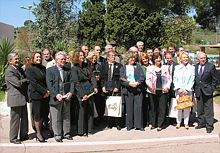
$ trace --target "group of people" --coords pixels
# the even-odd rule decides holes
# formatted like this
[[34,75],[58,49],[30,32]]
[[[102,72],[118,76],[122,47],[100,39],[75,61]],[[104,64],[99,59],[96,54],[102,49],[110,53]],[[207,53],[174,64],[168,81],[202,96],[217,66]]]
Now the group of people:
[[[181,46],[176,54],[175,48],[172,44],[167,48],[162,49],[158,48],[144,50],[144,43],[140,41],[135,45],[131,47],[124,55],[120,55],[116,50],[116,44],[114,42],[105,46],[105,50],[101,56],[101,46],[95,46],[91,52],[87,45],[82,45],[79,50],[68,52],[60,51],[56,53],[54,59],[48,49],[41,51],[32,51],[31,56],[24,59],[24,64],[21,68],[19,56],[17,53],[9,53],[8,58],[9,66],[5,73],[5,77],[7,88],[7,101],[8,105],[11,109],[10,132],[10,142],[17,144],[29,139],[28,134],[28,121],[27,102],[31,103],[31,117],[33,121],[33,126],[36,132],[36,140],[40,142],[47,142],[42,133],[42,128],[47,127],[52,131],[56,142],[63,142],[63,139],[72,140],[72,125],[76,126],[76,133],[80,136],[87,136],[93,133],[94,124],[97,126],[105,121],[107,128],[115,127],[119,130],[124,127],[129,131],[133,129],[137,130],[144,131],[146,126],[150,126],[151,131],[156,128],[159,132],[167,126],[166,125],[172,98],[178,98],[184,95],[188,95],[197,100],[197,105],[198,125],[195,129],[206,128],[208,134],[214,130],[213,93],[215,88],[219,82],[216,69],[214,65],[208,62],[206,53],[202,52],[197,52],[199,63],[194,66],[191,63],[189,55]],[[108,97],[113,95],[121,95],[124,107],[122,117],[104,117],[105,109],[105,102]],[[184,118],[184,127],[189,130],[189,120],[191,108],[178,111],[175,121],[177,130],[181,127],[182,118]]]

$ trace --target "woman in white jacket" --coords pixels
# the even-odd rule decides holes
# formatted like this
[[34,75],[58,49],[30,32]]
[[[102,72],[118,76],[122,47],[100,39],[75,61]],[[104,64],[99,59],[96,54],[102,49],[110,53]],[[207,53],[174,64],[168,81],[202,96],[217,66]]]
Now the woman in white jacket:
[[[194,66],[190,65],[189,62],[189,56],[187,52],[183,52],[180,56],[180,60],[181,64],[176,66],[175,68],[173,80],[175,93],[176,93],[176,99],[177,99],[181,96],[185,95],[189,95],[192,96],[193,87],[194,83],[195,74],[195,70]],[[185,127],[188,131],[189,127],[189,124],[188,126],[191,108],[187,108],[183,110],[178,110],[177,121],[177,123],[176,128],[179,129],[181,124],[182,116],[183,113],[184,115],[184,123]]]

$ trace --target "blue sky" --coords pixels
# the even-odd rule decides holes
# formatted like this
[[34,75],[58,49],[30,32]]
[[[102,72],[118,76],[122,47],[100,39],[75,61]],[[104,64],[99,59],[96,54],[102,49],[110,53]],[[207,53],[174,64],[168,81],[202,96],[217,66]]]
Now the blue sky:
[[[11,25],[15,27],[19,27],[24,25],[24,22],[29,19],[29,15],[29,11],[24,9],[21,9],[20,6],[24,6],[33,5],[33,1],[34,2],[37,4],[38,4],[40,0],[0,0],[0,22],[2,22]],[[30,17],[30,19],[33,20],[34,20],[34,16],[31,12]]]

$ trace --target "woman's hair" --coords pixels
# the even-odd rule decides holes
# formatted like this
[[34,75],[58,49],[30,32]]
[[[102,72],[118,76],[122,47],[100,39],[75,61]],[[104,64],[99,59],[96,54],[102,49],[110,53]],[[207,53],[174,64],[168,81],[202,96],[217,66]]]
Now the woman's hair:
[[141,53],[140,60],[140,62],[143,66],[143,59],[148,59],[149,62],[149,57],[147,53]]
[[189,60],[189,54],[188,53],[184,51],[185,52],[183,52],[179,55],[180,59],[180,62],[182,62],[183,55],[186,55]]
[[152,62],[155,66],[155,58],[156,60],[159,56],[160,57],[162,61],[162,57],[161,53],[158,54],[153,54],[152,58]]
[[[31,53],[31,60],[30,60],[32,65],[33,63],[34,65],[34,60],[35,54],[40,54],[42,60],[42,52],[38,51],[35,51]],[[41,60],[41,62],[42,62],[42,61]]]
[[26,56],[23,61],[23,66],[24,64],[26,68],[30,66],[31,62],[31,58],[28,56]]
[[131,58],[136,58],[136,56],[134,52],[129,51],[127,52],[126,53],[124,57],[124,61],[127,63],[129,62],[127,61]]
[[74,52],[73,51],[71,62],[74,64],[79,64],[80,63],[79,59],[80,55],[80,52],[84,53],[82,52],[84,51],[78,50]]

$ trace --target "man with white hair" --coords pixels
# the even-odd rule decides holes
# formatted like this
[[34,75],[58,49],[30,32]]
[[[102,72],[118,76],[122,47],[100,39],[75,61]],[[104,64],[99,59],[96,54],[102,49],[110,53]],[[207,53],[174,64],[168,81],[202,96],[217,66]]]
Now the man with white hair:
[[136,44],[137,47],[139,52],[143,52],[144,50],[144,42],[140,41],[139,40]]
[[197,56],[199,61],[199,62],[195,67],[195,84],[194,88],[197,101],[198,124],[199,125],[194,128],[198,129],[205,128],[207,133],[211,133],[212,132],[214,128],[213,123],[214,125],[214,118],[213,99],[213,93],[218,83],[217,71],[215,65],[212,65],[214,64],[208,62],[207,59],[206,53],[202,52],[199,52]]
[[72,138],[70,134],[70,101],[72,96],[74,92],[74,87],[72,79],[71,72],[63,66],[66,64],[66,52],[61,51],[56,53],[55,57],[56,65],[51,67],[46,70],[46,80],[48,89],[50,92],[50,110],[52,121],[52,128],[54,133],[55,139],[58,142],[63,142],[62,139],[72,140]]

